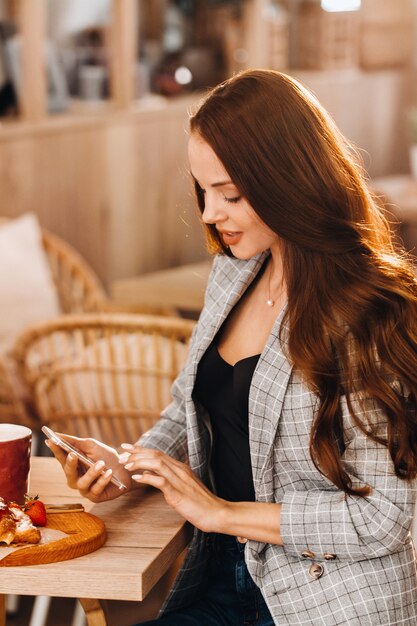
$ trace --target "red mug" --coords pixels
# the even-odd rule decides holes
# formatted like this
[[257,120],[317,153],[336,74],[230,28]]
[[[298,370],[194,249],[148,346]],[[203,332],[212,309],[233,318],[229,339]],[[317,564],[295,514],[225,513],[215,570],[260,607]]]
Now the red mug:
[[27,427],[14,424],[6,424],[0,423],[0,496],[7,501],[13,501],[23,505],[24,501],[24,496],[28,493],[30,464],[30,458],[32,435],[32,431]]

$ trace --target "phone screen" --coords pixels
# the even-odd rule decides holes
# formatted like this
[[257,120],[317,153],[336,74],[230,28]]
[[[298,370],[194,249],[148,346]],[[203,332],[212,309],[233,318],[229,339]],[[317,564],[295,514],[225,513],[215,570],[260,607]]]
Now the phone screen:
[[[56,445],[57,445],[67,452],[73,453],[79,460],[81,462],[88,467],[91,467],[95,462],[90,459],[81,451],[63,439],[56,433],[53,430],[46,426],[42,426],[41,431]],[[112,475],[111,482],[114,484],[120,489],[124,489],[127,487],[117,478]],[[105,474],[106,468],[103,468],[101,473]]]

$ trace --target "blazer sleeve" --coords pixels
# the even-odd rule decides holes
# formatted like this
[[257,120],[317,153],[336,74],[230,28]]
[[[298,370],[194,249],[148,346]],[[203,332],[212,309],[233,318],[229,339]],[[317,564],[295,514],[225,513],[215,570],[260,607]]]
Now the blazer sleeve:
[[[399,551],[410,541],[410,530],[416,493],[416,481],[405,481],[396,476],[391,458],[386,447],[371,440],[354,424],[348,409],[346,399],[342,399],[342,405],[345,441],[344,463],[354,486],[368,484],[372,489],[370,496],[349,496],[329,483],[328,489],[304,489],[286,492],[282,501],[281,530],[284,551],[300,557],[305,550],[311,551],[315,558],[333,555],[340,559],[359,560],[382,556]],[[365,405],[355,402],[355,410],[360,418],[378,425],[378,433],[383,435],[387,428],[387,421],[382,411],[370,398]]]

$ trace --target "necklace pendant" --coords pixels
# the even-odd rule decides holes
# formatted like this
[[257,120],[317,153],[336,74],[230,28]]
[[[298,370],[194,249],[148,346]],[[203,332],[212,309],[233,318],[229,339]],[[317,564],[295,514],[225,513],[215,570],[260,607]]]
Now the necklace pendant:
[[266,302],[267,306],[272,307],[274,306],[275,302],[274,300],[270,299],[269,298]]

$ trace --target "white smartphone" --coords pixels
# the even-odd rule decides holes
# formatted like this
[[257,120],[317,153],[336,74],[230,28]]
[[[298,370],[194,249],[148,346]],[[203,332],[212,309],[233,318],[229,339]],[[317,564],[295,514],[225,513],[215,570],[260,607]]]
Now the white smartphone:
[[[79,460],[82,463],[86,466],[89,467],[93,466],[96,462],[87,457],[84,453],[77,448],[73,446],[62,438],[50,428],[46,426],[42,426],[41,430],[46,436],[49,439],[56,445],[60,447],[64,450],[69,453],[70,452],[76,456]],[[120,489],[126,489],[126,487],[117,477],[113,476],[110,481],[114,484]],[[104,474],[106,470],[104,467],[101,473]]]

